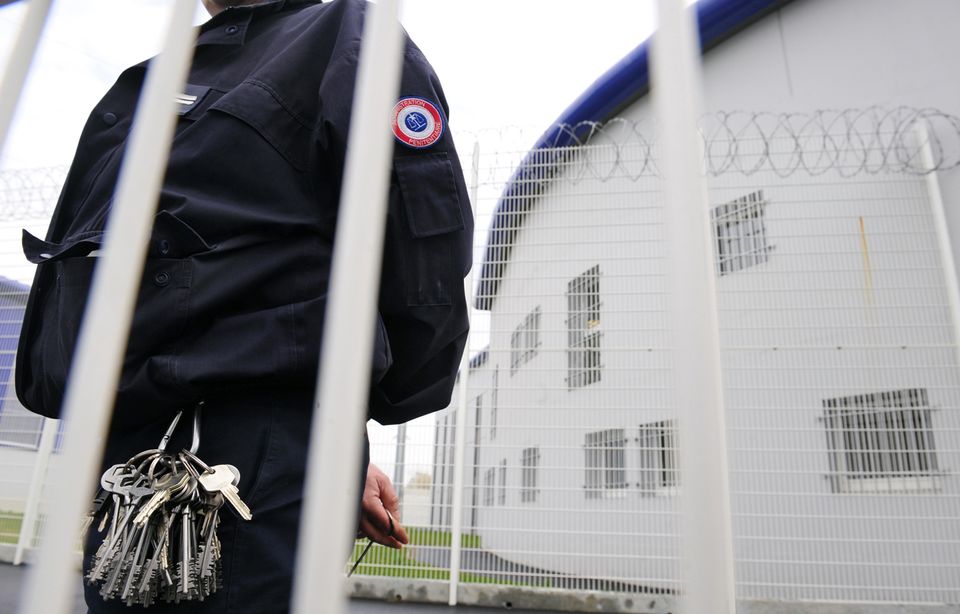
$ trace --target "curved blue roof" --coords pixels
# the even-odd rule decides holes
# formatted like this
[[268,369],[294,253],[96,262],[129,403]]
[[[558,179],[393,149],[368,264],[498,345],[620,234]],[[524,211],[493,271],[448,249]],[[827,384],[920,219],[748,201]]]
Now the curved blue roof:
[[[492,221],[478,286],[476,305],[478,309],[490,309],[509,258],[513,240],[537,196],[590,129],[589,122],[603,122],[615,116],[646,93],[649,88],[648,58],[651,40],[647,39],[602,76],[563,112],[553,125],[541,136],[515,172],[501,195]],[[780,8],[792,0],[700,0],[696,6],[701,50],[707,51],[764,16]]]

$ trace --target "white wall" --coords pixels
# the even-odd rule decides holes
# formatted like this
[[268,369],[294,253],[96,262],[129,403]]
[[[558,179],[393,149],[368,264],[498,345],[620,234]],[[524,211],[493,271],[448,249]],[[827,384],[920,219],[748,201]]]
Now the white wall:
[[[829,453],[821,417],[823,399],[906,388],[926,388],[930,396],[940,467],[953,470],[960,464],[960,393],[955,342],[924,177],[862,174],[848,179],[832,171],[821,175],[732,174],[710,179],[712,206],[764,189],[768,241],[773,247],[769,262],[719,279],[739,597],[960,603],[957,575],[960,564],[960,485],[955,474],[943,477],[936,492],[868,495],[833,493],[827,478]],[[611,176],[600,180],[575,162],[537,203],[518,235],[491,315],[490,364],[500,364],[498,441],[481,444],[484,466],[508,458],[508,504],[480,510],[483,545],[510,560],[563,573],[624,579],[640,585],[664,586],[676,577],[676,496],[644,497],[633,491],[595,500],[583,497],[585,433],[606,428],[628,428],[669,417],[672,407],[661,219],[658,182],[655,178],[630,179],[608,159]],[[798,0],[707,54],[704,73],[708,109],[809,113],[819,108],[935,107],[960,117],[960,85],[951,76],[960,45],[953,31],[960,18],[960,3],[930,0],[908,4],[894,0]],[[603,380],[584,389],[566,389],[566,288],[569,281],[599,262],[601,270]],[[509,375],[510,335],[528,312],[538,305],[542,308],[542,348],[532,361]],[[519,501],[520,451],[535,444],[541,447],[539,499],[534,504]],[[939,174],[950,221],[960,221],[960,171]],[[622,114],[635,122],[651,117],[645,98]],[[592,154],[591,168],[603,167],[603,149]]]

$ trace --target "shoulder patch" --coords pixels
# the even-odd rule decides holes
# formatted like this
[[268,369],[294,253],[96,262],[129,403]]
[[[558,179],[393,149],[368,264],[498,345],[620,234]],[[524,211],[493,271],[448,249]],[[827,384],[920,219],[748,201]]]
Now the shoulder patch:
[[429,147],[435,144],[441,138],[444,128],[444,122],[441,114],[437,106],[426,99],[415,97],[407,97],[399,100],[393,109],[392,122],[392,129],[395,137],[402,143],[410,147],[419,149]]

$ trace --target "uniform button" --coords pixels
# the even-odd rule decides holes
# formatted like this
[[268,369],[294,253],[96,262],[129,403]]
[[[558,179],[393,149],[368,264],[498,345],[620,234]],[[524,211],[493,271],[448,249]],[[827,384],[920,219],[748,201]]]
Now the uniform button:
[[226,34],[231,35],[235,34],[239,31],[239,27],[235,25],[229,25],[231,26],[227,26],[225,30]]
[[154,281],[157,286],[166,286],[170,281],[170,277],[169,273],[163,271],[157,273],[154,278]]
[[165,240],[160,240],[158,246],[158,250],[160,255],[167,255],[170,250],[170,245],[168,241],[164,239]]
[[102,119],[106,125],[111,126],[115,125],[118,120],[117,116],[113,112],[108,112],[103,114]]

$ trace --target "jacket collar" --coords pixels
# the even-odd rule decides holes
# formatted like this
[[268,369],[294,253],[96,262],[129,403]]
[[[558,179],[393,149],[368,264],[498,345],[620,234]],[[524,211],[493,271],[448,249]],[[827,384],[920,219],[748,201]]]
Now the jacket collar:
[[257,17],[267,14],[278,12],[303,4],[319,4],[322,0],[269,0],[254,5],[242,6],[227,8],[203,24],[197,39],[196,46],[213,45],[243,45],[251,22]]

